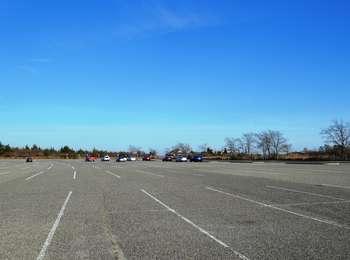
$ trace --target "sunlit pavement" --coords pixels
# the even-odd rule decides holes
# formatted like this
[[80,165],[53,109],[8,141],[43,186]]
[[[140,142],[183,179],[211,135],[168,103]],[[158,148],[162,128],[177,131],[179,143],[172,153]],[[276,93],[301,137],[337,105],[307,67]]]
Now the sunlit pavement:
[[103,162],[89,163],[78,160],[42,160],[26,163],[21,160],[0,160],[0,259],[350,259],[350,164],[338,165],[292,165],[280,163],[246,164],[213,162],[205,163],[145,162]]

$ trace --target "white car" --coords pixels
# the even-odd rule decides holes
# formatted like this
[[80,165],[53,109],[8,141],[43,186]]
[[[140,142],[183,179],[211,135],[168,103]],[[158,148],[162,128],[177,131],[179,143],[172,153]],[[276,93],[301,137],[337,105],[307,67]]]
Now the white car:
[[176,158],[176,162],[187,162],[188,160],[188,158],[184,156],[177,156]]
[[127,161],[127,157],[119,157],[117,160],[117,162],[126,162]]
[[103,157],[102,160],[103,161],[110,161],[110,157],[107,155]]
[[130,156],[126,159],[129,161],[136,161],[136,157]]

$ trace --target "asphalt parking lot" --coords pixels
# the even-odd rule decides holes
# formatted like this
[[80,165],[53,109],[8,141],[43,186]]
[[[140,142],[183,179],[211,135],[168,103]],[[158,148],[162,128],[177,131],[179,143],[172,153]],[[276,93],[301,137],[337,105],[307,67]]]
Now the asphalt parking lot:
[[108,162],[87,163],[80,160],[39,160],[29,163],[19,160],[0,160],[0,259],[350,259],[350,164],[338,165],[294,165],[278,163],[255,164],[210,162],[206,163],[143,162],[128,162],[124,163]]

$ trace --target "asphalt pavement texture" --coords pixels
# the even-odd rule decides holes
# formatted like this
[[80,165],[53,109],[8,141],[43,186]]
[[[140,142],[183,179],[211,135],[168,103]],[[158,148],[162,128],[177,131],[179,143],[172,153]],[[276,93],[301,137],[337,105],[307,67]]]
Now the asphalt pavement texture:
[[154,161],[150,162],[85,162],[81,160],[36,160],[32,163],[26,163],[22,160],[0,160],[0,259],[203,259],[350,259],[350,164],[330,165],[298,165],[279,163],[239,163],[221,162],[183,163]]

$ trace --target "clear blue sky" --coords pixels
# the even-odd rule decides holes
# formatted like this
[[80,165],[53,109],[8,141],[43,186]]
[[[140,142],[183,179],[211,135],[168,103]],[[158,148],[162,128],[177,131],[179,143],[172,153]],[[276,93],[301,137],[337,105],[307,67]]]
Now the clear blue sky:
[[239,137],[243,132],[270,129],[282,130],[295,149],[321,146],[320,129],[326,126],[334,119],[350,120],[350,5],[349,1],[298,0],[290,1],[233,0],[221,1],[165,1],[93,0],[55,1],[1,0],[0,8],[0,141],[20,146],[34,143],[46,147],[67,145],[86,148],[96,147],[117,150],[127,148],[129,144],[162,150],[180,141],[190,143],[195,148],[206,142],[217,148],[223,147],[225,137]]

